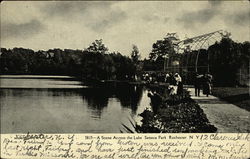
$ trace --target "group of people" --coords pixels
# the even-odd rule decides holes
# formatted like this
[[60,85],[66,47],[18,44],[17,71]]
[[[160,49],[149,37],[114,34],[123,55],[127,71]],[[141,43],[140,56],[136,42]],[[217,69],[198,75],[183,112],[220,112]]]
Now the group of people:
[[167,78],[169,85],[170,94],[169,92],[170,97],[172,95],[182,95],[183,93],[183,84],[181,76],[177,73],[173,74],[175,75],[169,74],[166,75],[168,76]]
[[142,80],[148,83],[158,83],[160,82],[165,83],[169,83],[170,85],[174,85],[175,81],[176,83],[175,79],[175,76],[177,76],[177,74],[179,75],[178,73],[174,74],[173,73],[169,73],[157,72],[158,73],[154,72],[152,73],[146,73],[142,74]]
[[155,72],[151,73],[145,73],[142,75],[142,79],[148,83],[164,82],[166,82],[166,77],[164,73],[158,73]]
[[[174,73],[154,73],[148,74],[150,73],[145,73],[142,75],[142,79],[148,83],[155,83],[160,82],[169,83],[169,89],[170,95],[182,95],[183,93],[183,83],[182,78],[178,73],[172,74]],[[211,93],[212,75],[208,74],[210,73],[201,74],[195,73],[194,79],[195,95],[196,96],[200,96],[201,89],[202,91],[206,96],[209,96]]]
[[[182,77],[177,73],[174,74],[170,73],[171,74],[166,74],[165,79],[164,81],[168,83],[169,83],[168,89],[170,98],[174,102],[177,98],[177,100],[183,98],[183,84]],[[195,96],[200,96],[201,89],[205,95],[208,96],[211,94],[211,85],[213,76],[208,73],[200,75],[201,74],[196,73],[194,77]],[[153,91],[149,91],[148,96],[149,97],[151,98],[151,103],[153,107],[152,107],[154,112],[157,112],[160,104],[162,103],[163,99],[163,97],[155,90]],[[147,76],[145,77],[149,77],[151,76]]]
[[212,75],[211,75],[208,73],[201,75],[197,73],[196,74],[194,79],[195,95],[196,96],[200,96],[200,92],[202,88],[203,94],[205,94],[208,98],[209,94],[211,94],[211,91],[212,77],[213,79]]
[[181,95],[182,95],[183,89],[183,84],[181,76],[177,73],[173,74],[174,73],[161,73],[155,74],[157,73],[148,74],[150,73],[146,73],[142,75],[142,79],[148,83],[155,83],[159,82],[168,83],[169,85],[170,95],[176,95],[174,94]]
[[[168,93],[171,98],[170,98],[173,102],[177,99],[181,99],[183,94],[183,84],[181,76],[177,73],[173,74],[175,75],[171,74],[167,74],[166,79],[167,80],[169,80]],[[157,90],[153,90],[153,89],[148,92],[148,97],[150,97],[152,106],[153,112],[157,112],[159,107],[162,103],[164,99],[164,97]]]

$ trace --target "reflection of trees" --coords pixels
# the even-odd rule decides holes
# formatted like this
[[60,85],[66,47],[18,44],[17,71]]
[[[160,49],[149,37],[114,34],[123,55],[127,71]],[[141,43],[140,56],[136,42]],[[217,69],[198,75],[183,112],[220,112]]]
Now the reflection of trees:
[[142,86],[130,85],[119,85],[116,89],[116,93],[115,91],[116,96],[120,101],[122,106],[125,107],[130,107],[133,113],[135,113],[137,111],[138,105],[142,97]]
[[100,118],[105,107],[107,107],[109,103],[109,98],[115,98],[119,100],[114,102],[118,102],[116,106],[120,108],[120,106],[131,109],[134,114],[136,112],[140,101],[142,97],[142,91],[143,87],[134,85],[124,84],[117,84],[111,83],[113,84],[107,84],[103,86],[96,88],[84,88],[80,89],[70,88],[65,89],[57,88],[43,88],[9,89],[3,90],[5,91],[0,90],[0,97],[11,96],[19,96],[17,97],[30,96],[45,97],[47,96],[53,99],[54,98],[60,97],[68,99],[74,99],[75,96],[82,97],[83,103],[84,103],[83,107],[86,106],[89,111],[94,118]]
[[87,101],[87,106],[92,112],[94,116],[100,118],[103,110],[108,104],[108,100],[110,96],[110,92],[107,90],[100,88],[90,88],[88,89],[83,89],[82,91],[82,95],[83,99]]
[[102,114],[104,108],[108,106],[108,102],[110,97],[116,97],[120,102],[122,107],[131,108],[132,112],[134,113],[137,111],[138,105],[142,97],[142,86],[138,86],[125,84],[118,84],[116,85],[106,85],[99,88],[91,88],[83,89],[81,93],[83,98],[87,103],[87,107],[91,110],[94,116],[100,118]]

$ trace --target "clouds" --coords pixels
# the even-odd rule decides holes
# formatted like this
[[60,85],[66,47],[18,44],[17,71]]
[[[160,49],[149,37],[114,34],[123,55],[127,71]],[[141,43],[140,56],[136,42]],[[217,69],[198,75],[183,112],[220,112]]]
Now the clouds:
[[78,16],[78,14],[88,14],[87,10],[93,10],[98,9],[96,10],[103,9],[110,9],[110,6],[115,2],[98,2],[82,1],[84,2],[79,1],[75,1],[71,2],[67,1],[56,2],[50,1],[52,2],[48,2],[41,6],[40,10],[45,14],[50,17],[59,17],[66,18],[74,16]]
[[10,48],[19,46],[35,49],[65,48],[74,49],[83,49],[97,39],[102,39],[111,51],[119,51],[125,55],[129,55],[133,44],[138,46],[143,58],[147,57],[152,48],[152,44],[157,40],[162,39],[168,32],[177,32],[182,40],[186,35],[190,37],[222,29],[226,30],[232,33],[234,40],[244,41],[249,39],[249,2],[242,1],[238,2],[214,1],[155,1],[82,1],[75,1],[71,2],[65,1],[15,2],[5,2],[1,4],[1,41],[2,47]]
[[209,0],[205,7],[200,9],[196,11],[190,11],[182,14],[181,17],[176,19],[179,23],[183,24],[184,28],[185,27],[191,28],[196,27],[197,24],[202,24],[204,25],[209,22],[215,17],[220,14],[220,7],[222,3],[221,1]]
[[7,23],[2,25],[1,28],[1,34],[2,38],[17,38],[24,39],[32,36],[39,33],[43,30],[45,29],[44,25],[39,21],[35,19],[32,20],[26,23],[17,24],[13,23]]
[[102,16],[97,20],[91,21],[87,23],[87,26],[91,29],[98,32],[102,31],[106,31],[106,29],[111,28],[112,28],[112,26],[118,23],[119,23],[127,18],[127,17],[126,13],[118,10],[119,11],[113,11],[106,15],[107,16]]
[[227,22],[231,25],[244,26],[248,25],[249,27],[250,15],[250,10],[246,10],[246,11],[239,12],[232,14],[226,16],[226,22]]
[[216,12],[214,10],[210,9],[204,9],[206,10],[202,10],[193,12],[189,12],[182,15],[182,17],[178,18],[177,19],[178,22],[183,24],[186,27],[191,28],[196,26],[196,24],[202,24],[200,23],[204,24],[208,23],[216,14]]
[[112,8],[112,5],[118,2],[112,2],[106,1],[100,2],[92,1],[94,2],[86,1],[75,1],[73,2],[51,2],[45,5],[40,8],[41,11],[47,19],[57,19],[65,21],[77,23],[80,22],[94,31],[101,32],[99,31],[104,31],[117,23],[118,23],[126,18],[126,13],[118,9],[116,9]]
[[[197,10],[193,10],[185,12],[182,13],[181,16],[176,18],[176,22],[180,24],[188,30],[192,30],[197,29],[197,31],[202,30],[202,28],[208,29],[210,28],[214,28],[214,30],[225,29],[230,31],[231,32],[243,32],[243,30],[236,30],[240,25],[241,29],[243,27],[247,28],[249,25],[250,13],[249,2],[245,1],[234,2],[230,1],[226,2],[227,1],[221,1],[211,0],[206,4],[205,4]],[[249,41],[249,37],[245,36],[246,41],[248,39]],[[240,33],[236,33],[234,34],[238,34]]]

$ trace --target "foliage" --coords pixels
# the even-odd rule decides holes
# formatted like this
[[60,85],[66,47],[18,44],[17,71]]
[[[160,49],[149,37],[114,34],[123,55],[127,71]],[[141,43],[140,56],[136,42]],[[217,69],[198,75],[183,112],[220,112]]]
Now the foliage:
[[156,70],[163,70],[164,66],[164,65],[170,56],[171,56],[176,53],[177,41],[178,43],[179,39],[176,33],[168,33],[165,37],[165,38],[161,40],[157,40],[152,46],[152,50],[149,55],[149,61],[145,60],[143,61],[145,62],[143,68],[146,70],[151,70],[149,71]]
[[131,59],[128,57],[121,55],[121,53],[117,52],[118,53],[114,53],[110,54],[110,55],[114,61],[114,64],[116,69],[115,73],[116,75],[116,79],[121,80],[126,80],[131,79],[134,74],[135,74],[136,70],[136,68]]
[[239,69],[243,67],[249,75],[250,42],[238,43],[229,38],[224,38],[220,41],[210,46],[207,50],[203,49],[184,53],[180,55],[176,53],[176,45],[179,39],[175,33],[167,34],[165,38],[157,41],[153,44],[151,53],[149,55],[149,59],[140,60],[139,48],[134,44],[131,54],[131,58],[124,56],[119,52],[113,53],[108,52],[108,48],[103,43],[102,39],[96,40],[85,50],[56,49],[34,51],[30,49],[18,48],[9,49],[1,48],[0,61],[0,74],[39,74],[62,75],[68,75],[79,76],[87,79],[110,79],[127,80],[131,79],[135,74],[139,75],[143,71],[159,71],[163,70],[164,66],[168,65],[172,62],[169,57],[176,57],[176,59],[181,59],[180,66],[182,67],[179,71],[184,73],[182,75],[184,82],[192,82],[192,78],[195,71],[195,64],[197,55],[199,51],[198,69],[198,73],[202,74],[208,71],[207,67],[209,63],[210,72],[214,78],[213,83],[218,86],[231,86],[239,85],[239,78],[238,80]]
[[140,59],[140,55],[138,47],[136,45],[132,45],[132,47],[131,58],[134,63],[138,63]]
[[203,111],[198,105],[197,103],[191,102],[185,102],[187,103],[182,103],[178,105],[170,106],[166,106],[166,108],[160,108],[159,113],[156,114],[149,110],[145,110],[142,114],[140,114],[143,118],[142,123],[144,123],[140,126],[137,125],[136,129],[140,132],[147,133],[154,133],[158,132],[165,133],[201,133],[216,132],[216,128],[210,124],[206,117],[206,116]]
[[250,49],[249,45],[246,45],[247,43],[244,45],[239,43],[234,42],[232,39],[228,38],[223,38],[220,43],[217,43],[211,46],[208,50],[210,54],[210,61],[209,61],[211,68],[211,72],[213,75],[216,83],[214,84],[227,86],[230,85],[236,85],[237,83],[237,72],[238,70],[244,62],[244,61],[248,59],[249,60]]
[[67,49],[63,50],[59,49],[52,49],[45,51],[40,50],[36,52],[30,49],[19,48],[9,49],[1,48],[0,65],[0,74],[36,74],[59,75],[68,75],[77,76],[86,79],[104,80],[113,79],[127,80],[135,74],[136,68],[132,60],[128,57],[121,55],[121,53],[108,53],[108,49],[102,42],[102,40],[95,40],[87,49],[83,50],[73,50]]
[[[217,42],[209,47],[208,49],[202,49],[198,50],[186,51],[180,55],[175,52],[175,46],[179,39],[176,39],[171,35],[167,37],[173,37],[171,40],[169,38],[165,38],[154,43],[152,51],[149,55],[149,60],[144,59],[143,64],[143,69],[147,71],[160,71],[164,69],[164,64],[171,68],[169,72],[176,71],[180,72],[183,78],[185,83],[193,84],[193,77],[196,71],[196,60],[198,55],[197,70],[199,74],[203,74],[209,71],[213,76],[213,84],[220,86],[231,86],[240,85],[239,70],[243,70],[245,74],[249,74],[250,45],[250,42],[246,42],[240,43],[234,41],[228,37],[224,37],[220,42]],[[173,60],[179,60],[179,66],[174,71],[172,64]]]
[[100,40],[96,40],[85,50],[91,53],[102,53],[103,54],[108,52],[108,48],[103,44],[102,39],[98,39]]
[[235,42],[231,39],[227,37],[228,38],[224,38],[219,42],[217,42],[209,47],[208,49],[204,49],[196,50],[186,53],[182,54],[182,66],[187,69],[188,72],[195,72],[196,59],[199,51],[198,64],[197,63],[198,68],[198,73],[201,74],[208,72],[208,64],[209,66],[209,71],[213,76],[213,83],[218,86],[234,86],[239,84],[237,77],[237,74],[240,68],[244,67],[246,70],[249,66],[250,44],[249,42],[239,43]]
[[165,133],[201,133],[216,132],[217,128],[210,124],[206,116],[203,111],[196,102],[186,95],[184,98],[175,97],[171,99],[165,96],[161,96],[164,100],[159,104],[151,107],[156,107],[157,107],[157,111],[154,111],[155,108],[152,111],[148,109],[144,110],[145,111],[139,115],[142,116],[142,125],[136,125],[135,129],[137,132],[150,133],[160,133],[158,132]]
[[152,50],[150,54],[149,53],[149,58],[152,60],[157,60],[157,58],[166,58],[163,56],[167,56],[175,53],[176,40],[177,41],[179,40],[176,34],[174,33],[168,33],[164,39],[162,40],[157,40],[152,46]]

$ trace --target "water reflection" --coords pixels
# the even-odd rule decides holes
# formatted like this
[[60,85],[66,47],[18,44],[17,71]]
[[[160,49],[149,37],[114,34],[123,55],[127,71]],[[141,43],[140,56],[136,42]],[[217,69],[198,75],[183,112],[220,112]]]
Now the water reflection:
[[[1,133],[26,133],[27,131],[31,132],[58,133],[83,133],[87,132],[91,133],[95,132],[110,133],[120,132],[121,123],[126,123],[129,118],[134,117],[149,104],[146,93],[142,86],[129,85],[123,83],[102,85],[97,87],[69,87],[73,84],[80,83],[77,81],[72,81],[67,86],[67,79],[65,85],[59,88],[57,86],[65,82],[63,79],[57,80],[52,79],[50,80],[48,78],[44,79],[21,79],[19,84],[19,79],[15,79],[15,88],[8,88],[14,83],[13,79],[1,79],[0,99],[1,109]],[[49,84],[49,88],[44,88],[48,82]],[[32,84],[32,88],[29,87],[30,81]],[[10,80],[10,84],[6,81],[2,80]],[[36,84],[39,88],[33,88]],[[16,87],[20,85],[22,87]]]
[[131,108],[134,114],[137,111],[138,105],[142,97],[142,86],[130,85],[124,85],[119,88],[118,86],[116,93],[115,93],[117,98],[120,100],[122,106],[125,107]]
[[93,119],[94,118],[101,118],[102,113],[104,108],[108,106],[108,103],[110,95],[109,96],[110,92],[107,91],[107,90],[99,88],[89,88],[85,89],[82,89],[81,91],[81,95],[84,101],[87,101],[87,106],[91,111]]
[[133,114],[136,114],[137,109],[140,101],[142,97],[143,88],[142,86],[138,86],[126,84],[115,84],[113,85],[107,85],[100,87],[96,88],[92,88],[82,89],[81,92],[83,99],[87,101],[88,108],[92,109],[95,116],[96,117],[100,118],[102,113],[103,109],[108,106],[109,103],[111,98],[117,99],[120,103],[122,107],[128,108],[131,109]]

